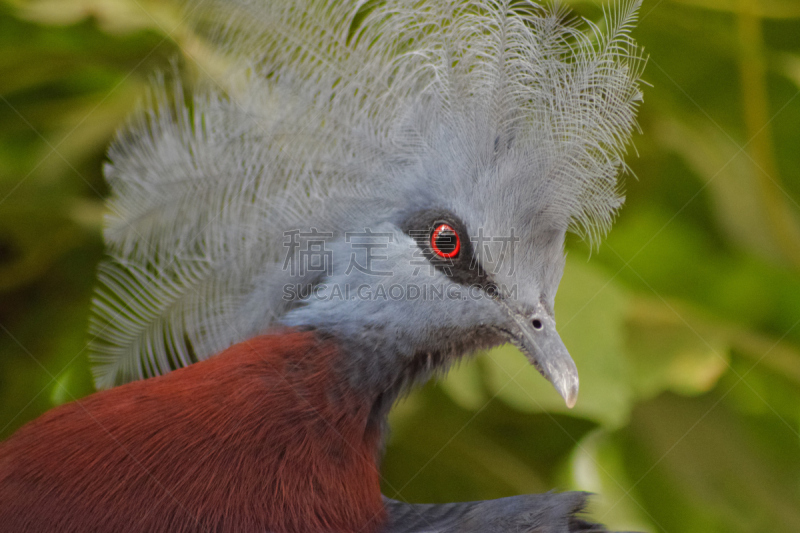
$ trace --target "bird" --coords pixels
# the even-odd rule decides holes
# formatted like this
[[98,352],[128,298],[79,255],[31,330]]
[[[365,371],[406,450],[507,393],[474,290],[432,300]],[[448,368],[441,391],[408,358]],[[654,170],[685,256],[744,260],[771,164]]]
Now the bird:
[[432,505],[403,503],[382,496],[380,466],[391,406],[406,393],[476,352],[512,342],[572,408],[578,399],[578,371],[555,327],[555,296],[564,269],[566,233],[573,232],[594,246],[609,229],[624,199],[620,176],[630,171],[624,160],[635,128],[644,58],[632,35],[641,1],[624,1],[605,11],[603,26],[575,17],[564,6],[523,0],[411,0],[339,1],[187,0],[185,18],[224,66],[192,77],[178,63],[154,76],[147,96],[111,144],[104,173],[111,189],[104,231],[107,257],[99,268],[90,334],[96,393],[50,410],[0,444],[0,531],[91,531],[321,533],[567,532],[604,530],[583,516],[587,495],[576,492],[523,495],[495,500]]

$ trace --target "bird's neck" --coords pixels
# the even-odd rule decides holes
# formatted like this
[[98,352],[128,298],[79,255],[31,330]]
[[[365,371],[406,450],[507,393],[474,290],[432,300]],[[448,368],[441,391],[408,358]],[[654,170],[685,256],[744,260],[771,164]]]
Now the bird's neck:
[[450,366],[468,354],[500,345],[504,340],[493,331],[479,327],[468,333],[442,331],[436,343],[416,344],[396,333],[373,327],[354,335],[341,335],[335,328],[327,329],[323,327],[314,330],[319,338],[328,338],[338,347],[341,355],[335,369],[343,381],[347,381],[352,389],[358,391],[359,398],[368,398],[371,403],[370,423],[379,427],[386,433],[386,422],[390,409],[398,398],[408,392],[415,386],[425,383],[435,374],[444,374]]

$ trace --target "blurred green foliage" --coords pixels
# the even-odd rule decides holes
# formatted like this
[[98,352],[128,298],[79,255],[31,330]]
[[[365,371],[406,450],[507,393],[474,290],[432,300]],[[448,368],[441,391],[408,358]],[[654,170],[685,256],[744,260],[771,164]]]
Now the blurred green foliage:
[[[593,516],[616,528],[661,532],[790,532],[800,528],[800,165],[800,3],[796,0],[645,0],[636,37],[649,55],[641,128],[628,162],[638,178],[627,178],[627,204],[607,240],[593,253],[577,238],[568,240],[568,263],[557,300],[559,328],[581,372],[581,395],[575,410],[567,410],[555,392],[515,350],[505,347],[479,356],[401,402],[392,413],[393,434],[384,463],[384,491],[389,497],[430,502],[489,498],[556,488],[594,491]],[[152,73],[179,56],[211,73],[216,60],[171,4],[154,0],[0,0],[0,438],[54,405],[91,393],[86,328],[96,263],[102,255],[103,157],[112,136],[140,98]],[[596,2],[571,2],[579,14],[598,21],[602,9]]]

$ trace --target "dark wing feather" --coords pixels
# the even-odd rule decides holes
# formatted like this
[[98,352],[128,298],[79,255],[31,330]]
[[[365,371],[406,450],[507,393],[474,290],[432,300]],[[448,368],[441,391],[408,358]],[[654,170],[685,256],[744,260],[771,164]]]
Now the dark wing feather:
[[580,492],[525,495],[482,501],[441,504],[410,504],[384,498],[389,521],[381,533],[573,533],[608,532],[603,526],[585,521],[580,516],[586,505],[588,494]]

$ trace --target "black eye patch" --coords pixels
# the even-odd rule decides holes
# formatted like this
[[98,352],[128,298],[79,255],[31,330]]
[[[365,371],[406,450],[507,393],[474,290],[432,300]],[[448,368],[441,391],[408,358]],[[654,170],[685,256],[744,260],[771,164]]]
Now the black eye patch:
[[423,255],[433,267],[442,272],[455,282],[467,286],[479,286],[489,293],[495,286],[483,268],[475,254],[470,237],[464,224],[458,217],[445,210],[422,210],[407,216],[400,226],[405,233],[415,240]]

